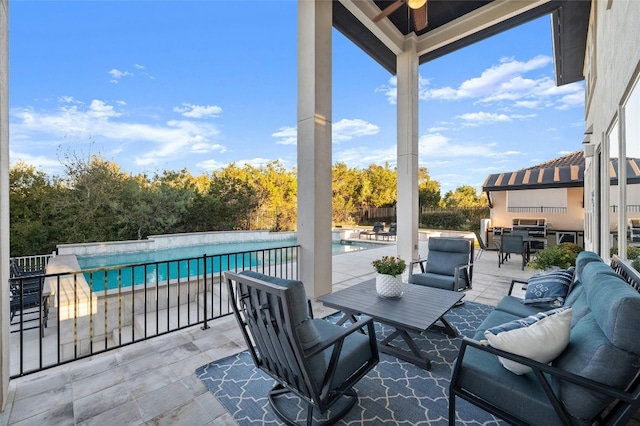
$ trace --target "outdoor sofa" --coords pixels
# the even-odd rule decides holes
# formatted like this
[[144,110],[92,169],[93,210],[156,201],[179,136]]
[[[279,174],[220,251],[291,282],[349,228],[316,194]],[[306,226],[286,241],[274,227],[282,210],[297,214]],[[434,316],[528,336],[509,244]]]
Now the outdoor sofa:
[[[524,300],[509,295],[505,297],[480,325],[473,339],[464,338],[452,372],[449,396],[449,425],[456,424],[456,398],[462,398],[513,424],[527,425],[590,424],[626,424],[639,407],[640,340],[638,336],[640,313],[639,275],[631,266],[614,256],[610,267],[596,254],[584,251],[578,257],[575,269],[530,278]],[[555,286],[548,280],[553,277],[563,284]],[[568,292],[565,297],[559,289],[566,285]],[[525,321],[529,326],[519,328]]]

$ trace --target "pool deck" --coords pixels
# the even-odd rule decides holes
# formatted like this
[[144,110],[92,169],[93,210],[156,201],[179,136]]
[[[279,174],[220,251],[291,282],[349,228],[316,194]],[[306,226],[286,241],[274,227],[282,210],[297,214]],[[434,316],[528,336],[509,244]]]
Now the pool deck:
[[[209,323],[211,328],[203,330],[198,326],[175,332],[10,381],[8,404],[4,412],[0,413],[0,424],[9,425],[52,424],[59,425],[180,425],[235,425],[236,423],[196,376],[195,371],[198,367],[244,350],[245,345],[233,315]],[[533,272],[527,269],[521,271],[519,262],[513,261],[498,267],[496,252],[485,252],[474,266],[473,289],[466,293],[466,300],[495,305],[508,291],[512,278],[527,279]],[[332,279],[334,291],[373,278],[375,274],[370,263],[383,255],[396,255],[396,244],[383,244],[378,248],[341,254],[333,256]],[[313,300],[314,314],[320,317],[334,312]],[[426,253],[426,241],[420,241],[420,253]]]

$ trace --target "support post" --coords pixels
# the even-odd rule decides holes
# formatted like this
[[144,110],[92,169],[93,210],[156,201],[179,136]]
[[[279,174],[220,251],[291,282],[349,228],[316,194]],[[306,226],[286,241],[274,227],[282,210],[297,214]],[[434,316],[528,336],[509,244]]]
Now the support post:
[[298,259],[300,270],[300,280],[304,283],[308,296],[316,297],[330,293],[332,288],[331,225],[332,179],[331,175],[332,149],[331,143],[332,125],[332,1],[324,0],[298,0],[298,121],[297,126],[298,182],[297,236],[300,247],[300,255]]

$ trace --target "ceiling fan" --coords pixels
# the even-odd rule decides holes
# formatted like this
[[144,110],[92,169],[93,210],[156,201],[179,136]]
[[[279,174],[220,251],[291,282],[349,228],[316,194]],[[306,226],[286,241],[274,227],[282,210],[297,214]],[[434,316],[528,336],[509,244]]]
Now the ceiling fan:
[[428,22],[427,15],[427,0],[397,0],[380,12],[378,15],[373,18],[373,22],[377,22],[395,11],[404,4],[407,3],[413,14],[415,26],[415,30],[419,31],[426,28]]

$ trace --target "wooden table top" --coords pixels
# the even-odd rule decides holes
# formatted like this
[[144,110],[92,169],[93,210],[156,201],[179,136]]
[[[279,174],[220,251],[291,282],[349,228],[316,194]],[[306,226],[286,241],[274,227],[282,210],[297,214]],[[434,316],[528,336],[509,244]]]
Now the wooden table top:
[[424,331],[436,322],[464,296],[462,293],[419,285],[403,283],[403,296],[395,299],[379,297],[375,289],[375,278],[350,287],[318,298],[325,306],[331,307],[347,313],[358,313],[367,315],[380,322],[417,332]]

